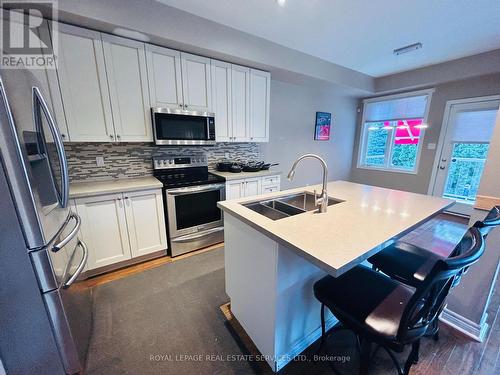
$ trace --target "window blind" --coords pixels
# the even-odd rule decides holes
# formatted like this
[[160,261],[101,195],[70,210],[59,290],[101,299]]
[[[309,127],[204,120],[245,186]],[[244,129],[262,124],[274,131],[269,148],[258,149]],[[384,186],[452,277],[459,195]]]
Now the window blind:
[[424,117],[428,95],[420,95],[422,96],[417,96],[367,103],[365,107],[365,122],[374,122],[392,120],[399,120],[420,118]]

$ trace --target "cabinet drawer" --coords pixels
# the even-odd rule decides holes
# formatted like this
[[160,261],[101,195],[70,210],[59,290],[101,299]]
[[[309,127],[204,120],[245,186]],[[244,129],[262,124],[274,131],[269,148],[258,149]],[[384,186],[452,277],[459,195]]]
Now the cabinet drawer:
[[262,194],[270,193],[272,192],[276,192],[280,190],[280,186],[278,185],[271,185],[267,186],[263,186],[262,189]]
[[273,176],[267,176],[262,178],[262,186],[277,185],[281,184],[280,183],[280,177],[279,175],[275,175]]

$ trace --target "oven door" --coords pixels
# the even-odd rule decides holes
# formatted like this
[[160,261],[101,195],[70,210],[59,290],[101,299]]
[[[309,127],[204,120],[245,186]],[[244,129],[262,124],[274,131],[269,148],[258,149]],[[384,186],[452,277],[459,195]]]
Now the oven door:
[[225,184],[211,184],[199,186],[170,189],[165,191],[167,207],[167,217],[170,237],[173,238],[214,228],[219,227],[223,225],[222,212],[217,206],[217,202],[225,199]]
[[157,145],[200,145],[215,144],[215,135],[214,114],[206,112],[187,111],[165,108],[152,108],[154,138]]

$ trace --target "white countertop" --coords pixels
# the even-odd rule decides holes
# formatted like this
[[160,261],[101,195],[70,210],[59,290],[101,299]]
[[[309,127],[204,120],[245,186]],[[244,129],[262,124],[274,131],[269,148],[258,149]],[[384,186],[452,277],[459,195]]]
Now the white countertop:
[[243,206],[243,204],[305,191],[321,190],[321,185],[316,185],[233,200],[217,203],[226,214],[231,214],[276,241],[297,252],[334,276],[340,275],[382,249],[395,240],[451,205],[455,201],[430,196],[341,181],[328,183],[328,197],[345,201],[328,207],[328,212],[321,214],[312,211],[274,221]]
[[159,180],[152,176],[145,176],[147,177],[117,179],[98,181],[80,182],[70,183],[70,198],[76,198],[88,196],[115,193],[126,192],[144,190],[158,188],[162,188],[163,184]]
[[214,170],[210,170],[210,172],[216,175],[223,177],[227,180],[236,180],[254,177],[262,177],[272,175],[281,175],[281,173],[283,172],[271,169],[269,170],[254,172],[243,172],[237,173],[225,172],[221,172]]

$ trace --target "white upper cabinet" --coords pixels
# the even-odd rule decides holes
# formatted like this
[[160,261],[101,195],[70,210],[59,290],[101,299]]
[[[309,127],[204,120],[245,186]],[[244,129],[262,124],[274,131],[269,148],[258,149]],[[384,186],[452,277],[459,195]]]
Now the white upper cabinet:
[[231,90],[231,64],[215,60],[211,60],[212,100],[212,110],[215,114],[216,136],[216,140],[220,142],[226,142],[231,141],[232,137]]
[[181,60],[181,52],[165,48],[146,44],[146,57],[150,97],[151,105],[157,107],[183,107],[182,91]]
[[242,66],[232,65],[231,83],[232,99],[232,141],[241,142],[249,141],[249,97],[250,99],[249,90],[249,83],[250,69]]
[[250,116],[249,133],[251,142],[269,142],[269,129],[270,97],[270,73],[258,70],[250,69]]
[[210,59],[203,57],[181,52],[183,99],[184,108],[189,110],[208,111],[211,107],[211,90],[210,67]]
[[117,141],[142,141],[149,142],[153,140],[152,132],[148,86],[144,43],[110,35],[102,34],[106,69],[111,101],[111,106],[116,136]]
[[114,132],[108,87],[107,83],[102,44],[100,33],[63,24],[59,24],[59,51],[58,74],[59,82],[68,129],[72,141],[87,142],[108,142],[114,140]]

